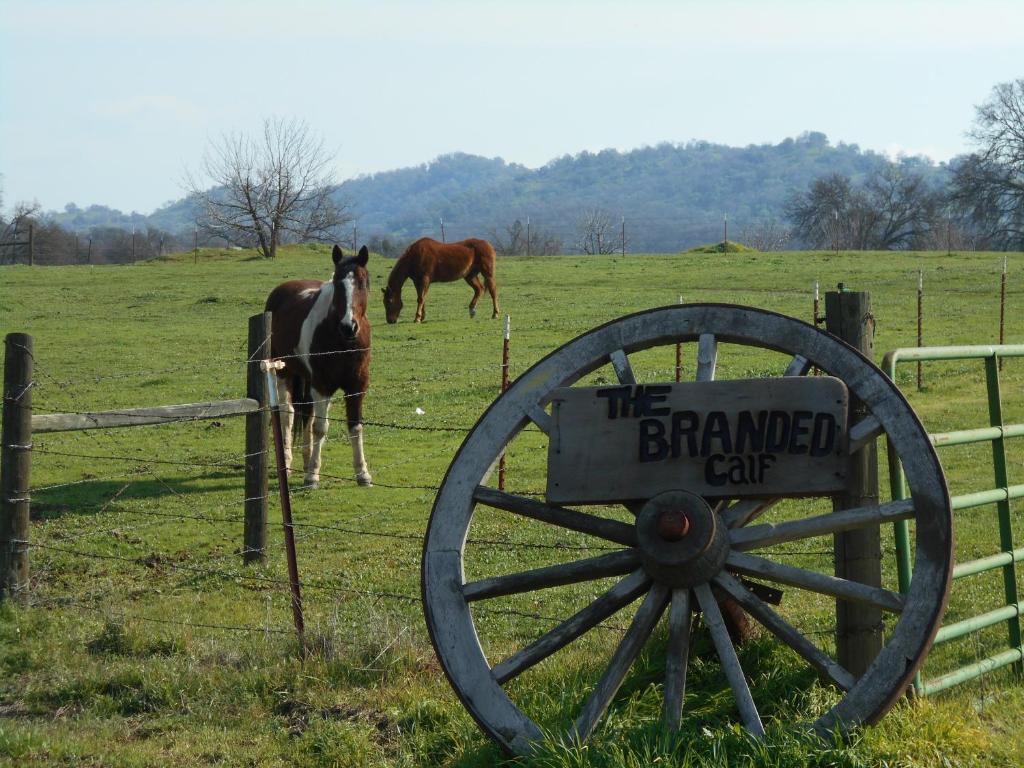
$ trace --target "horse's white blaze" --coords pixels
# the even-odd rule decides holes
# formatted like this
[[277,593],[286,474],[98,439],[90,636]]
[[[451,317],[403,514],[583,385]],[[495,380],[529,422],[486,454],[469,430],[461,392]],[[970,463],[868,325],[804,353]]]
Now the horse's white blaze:
[[353,314],[353,303],[355,287],[355,278],[354,273],[349,272],[342,280],[342,284],[344,288],[345,294],[346,309],[345,314],[341,321],[343,325],[351,328],[354,321]]
[[333,282],[325,282],[321,287],[314,305],[307,316],[302,325],[299,342],[295,351],[296,355],[312,374],[312,368],[309,358],[310,350],[315,330],[326,318],[332,305],[334,289]]

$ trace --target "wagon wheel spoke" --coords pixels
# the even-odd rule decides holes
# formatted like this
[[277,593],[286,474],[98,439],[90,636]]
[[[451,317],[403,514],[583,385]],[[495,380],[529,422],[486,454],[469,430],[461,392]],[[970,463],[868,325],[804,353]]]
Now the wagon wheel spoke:
[[664,689],[663,718],[666,729],[671,733],[679,730],[684,699],[688,663],[691,617],[691,605],[690,590],[686,588],[672,590],[669,617],[669,637],[666,653],[666,665]]
[[635,527],[625,523],[561,507],[549,505],[533,499],[501,491],[484,486],[477,486],[473,496],[475,500],[488,506],[554,525],[584,533],[631,547],[637,545]]
[[870,414],[848,429],[849,449],[849,453],[853,455],[869,444],[876,438],[883,434],[884,430],[879,420],[874,416]]
[[[625,385],[635,385],[637,380],[627,355],[622,349],[618,349],[609,354],[609,360],[614,370],[619,383]],[[637,515],[642,507],[643,502],[639,500],[635,501],[627,502],[623,504],[633,515]]]
[[807,661],[817,672],[843,690],[850,690],[856,681],[854,676],[816,646],[768,605],[745,587],[739,580],[727,573],[720,573],[713,581],[733,598],[749,613],[777,637]]
[[779,498],[751,498],[738,501],[725,508],[720,514],[722,520],[728,528],[737,528],[745,526],[749,522],[762,514],[779,501]]
[[861,507],[780,523],[768,523],[730,531],[730,539],[733,550],[745,551],[775,544],[903,520],[914,517],[914,503],[911,499]]
[[544,434],[549,435],[551,430],[551,416],[541,408],[539,404],[535,404],[528,409],[527,416]]
[[905,602],[903,596],[892,591],[813,571],[779,563],[760,557],[740,552],[731,552],[727,558],[726,564],[732,571],[754,576],[763,577],[775,582],[792,586],[850,601],[871,605],[892,613],[901,613]]
[[493,577],[466,583],[463,587],[463,595],[467,602],[486,599],[625,574],[635,569],[640,561],[639,553],[633,548],[556,565]]
[[709,333],[703,333],[698,337],[697,366],[695,377],[696,381],[714,381],[718,350],[717,340],[714,335]]
[[515,654],[492,668],[492,673],[499,684],[503,684],[554,653],[582,635],[633,601],[650,586],[650,578],[643,569],[637,569],[628,576],[587,606],[546,633]]
[[707,584],[701,584],[694,588],[698,601],[703,612],[705,623],[709,629],[724,672],[732,689],[745,728],[756,737],[764,736],[764,728],[753,700],[741,666],[732,643],[715,597]]
[[811,367],[810,361],[802,355],[795,355],[787,366],[783,374],[784,377],[800,377],[806,375]]
[[637,380],[626,353],[620,349],[614,351],[609,354],[609,359],[620,384],[636,384]]
[[654,628],[664,609],[668,599],[668,588],[660,584],[655,584],[648,593],[633,619],[631,624],[616,650],[608,667],[584,705],[575,722],[575,739],[581,743],[590,735],[600,717],[604,713]]

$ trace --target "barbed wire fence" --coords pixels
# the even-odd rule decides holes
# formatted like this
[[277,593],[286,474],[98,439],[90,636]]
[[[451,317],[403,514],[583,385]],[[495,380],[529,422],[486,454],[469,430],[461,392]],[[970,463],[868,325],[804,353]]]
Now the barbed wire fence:
[[[99,427],[81,430],[83,446],[36,436],[27,444],[9,442],[5,413],[3,447],[35,455],[54,465],[63,460],[100,466],[81,477],[65,478],[47,470],[54,479],[19,491],[5,487],[3,503],[27,506],[34,496],[41,501],[31,535],[16,532],[8,538],[14,549],[38,552],[34,576],[23,596],[28,605],[80,609],[86,613],[171,627],[276,636],[292,634],[282,616],[287,610],[288,579],[279,576],[280,544],[273,544],[266,564],[243,566],[242,561],[265,550],[237,544],[244,519],[237,506],[272,501],[272,493],[237,493],[231,501],[215,501],[218,495],[184,487],[216,476],[237,477],[256,457],[266,461],[267,473],[275,470],[269,445],[256,450],[199,452],[186,448],[181,457],[163,449],[175,445],[174,436],[163,438],[159,455],[140,456],[124,430]],[[404,572],[403,588],[382,588],[350,566],[339,568],[318,550],[363,551],[374,541],[400,552],[406,562],[416,564],[424,531],[403,521],[392,531],[390,523],[428,508],[447,460],[471,427],[467,418],[432,415],[430,420],[409,421],[384,411],[369,414],[362,422],[380,435],[392,433],[404,440],[419,439],[418,450],[374,464],[377,488],[394,496],[383,501],[344,498],[344,521],[326,521],[306,512],[331,496],[295,490],[302,512],[292,525],[305,562],[303,586],[315,595],[418,610],[421,596],[407,585],[418,580],[418,566]],[[93,386],[176,374],[181,368],[172,366],[85,374],[73,380],[54,372],[31,354],[33,373],[16,392],[4,391],[5,405],[17,411],[36,393],[52,397],[28,408],[31,416],[88,419],[97,414],[76,395],[83,383]],[[173,593],[176,605],[185,586],[210,583],[268,592],[268,618],[260,623],[218,620],[200,604],[204,593],[198,591],[179,619],[163,615],[161,588]],[[121,568],[134,579],[147,573],[159,573],[166,579],[142,595],[154,599],[148,610],[138,594],[117,605],[109,589],[86,594],[56,589],[89,563]],[[469,544],[508,551],[571,553],[615,548],[568,537],[524,535],[508,527],[470,537]],[[496,351],[493,364],[435,369],[426,376],[432,383],[463,383],[479,375],[486,384],[476,412],[480,413],[499,392],[503,366]],[[121,427],[146,418],[148,429],[185,429],[181,414],[124,408],[102,412],[105,417],[122,420]],[[557,320],[545,324],[543,332],[581,333],[589,328],[584,304],[568,300]],[[208,545],[200,552],[164,551],[167,527],[210,532]],[[265,355],[266,339],[243,355],[205,358],[203,363],[247,374]],[[475,613],[547,623],[564,620],[545,611],[474,606]],[[270,413],[265,400],[242,408],[221,409],[213,418],[228,424]],[[831,561],[831,548],[780,549],[776,554],[809,563]],[[356,479],[353,474],[320,472],[323,491],[355,489]],[[901,288],[910,296],[920,271],[908,269],[904,280],[871,280],[872,289]],[[1007,262],[1001,258],[1000,341],[1004,332]],[[423,340],[392,340],[387,352],[400,356]],[[648,365],[645,374],[669,380],[676,371],[666,356],[664,369]],[[812,314],[810,287],[792,286],[787,292],[791,297],[806,296],[808,315]],[[691,282],[686,298],[721,287]],[[993,289],[980,285],[951,289],[968,294],[992,293]],[[804,626],[806,634],[828,635],[832,627]],[[743,291],[780,293],[780,288],[748,286]],[[151,486],[152,503],[136,492],[143,483]],[[516,493],[541,497],[542,492],[523,486]],[[477,340],[477,334],[463,334],[454,341]],[[187,419],[195,423],[212,418],[208,414]],[[331,430],[347,442],[347,429]],[[73,517],[82,522],[77,527],[63,522]],[[604,622],[603,629],[622,629],[612,622]],[[117,515],[117,524],[108,524],[104,517]],[[94,489],[83,497],[81,488]]]
[[[245,520],[239,504],[269,504],[275,494],[265,491],[253,497],[242,483],[231,484],[232,500],[222,501],[219,493],[193,488],[214,477],[235,477],[256,457],[266,460],[271,476],[276,469],[272,448],[173,456],[174,434],[159,435],[160,454],[139,455],[126,431],[97,424],[79,431],[85,447],[68,445],[68,439],[34,436],[30,445],[12,446],[56,465],[46,472],[53,478],[24,490],[17,503],[38,502],[32,535],[13,535],[9,541],[33,560],[33,574],[18,595],[28,606],[80,612],[108,622],[138,622],[181,632],[202,631],[286,638],[295,632],[287,626],[289,580],[280,573],[283,541],[258,549],[238,545]],[[302,588],[312,594],[320,625],[331,616],[330,600],[394,609],[412,623],[422,597],[407,585],[418,581],[418,556],[423,540],[423,528],[407,524],[410,514],[427,509],[448,459],[472,425],[444,417],[413,423],[372,414],[362,423],[383,433],[398,433],[405,441],[421,435],[418,450],[374,464],[376,493],[392,494],[384,500],[344,499],[343,521],[324,521],[309,509],[338,500],[330,491],[354,491],[358,482],[353,474],[321,472],[321,489],[315,492],[299,488],[293,494],[301,513],[291,525],[302,554]],[[5,393],[5,407],[26,408],[31,416],[97,418],[77,396],[79,382],[55,374],[29,350],[33,374],[17,393]],[[559,530],[540,532],[499,525],[472,535],[466,543],[482,550],[570,556],[616,548]],[[504,607],[474,605],[474,615],[551,627],[567,616],[514,603]],[[145,428],[182,430],[209,420],[201,414],[188,417],[125,408],[103,411],[104,418],[147,421]],[[368,553],[374,541],[412,567],[382,579],[359,571],[358,558],[338,558],[338,553]],[[499,391],[503,364],[517,373],[515,363],[495,360],[494,364],[454,370],[431,380],[464,379],[470,371],[493,378],[493,394],[479,403],[480,413]],[[242,620],[263,605],[257,600],[245,610],[222,612],[222,592],[264,595],[267,615],[262,623]],[[236,423],[256,415],[269,415],[270,407],[264,401],[254,407],[217,412],[217,421]],[[266,349],[260,344],[244,358],[205,361],[245,371],[259,363]],[[777,554],[811,562],[832,557],[831,548],[780,549]],[[90,383],[154,375],[155,369],[85,376]],[[60,460],[76,467],[86,461],[91,469],[82,477],[60,477]],[[832,626],[803,626],[808,635],[829,635]],[[611,619],[599,625],[602,630],[620,632],[626,628]],[[542,497],[542,492],[521,485],[515,493]],[[50,403],[31,404],[30,395],[50,395]],[[516,475],[515,455],[510,453],[510,478]],[[82,591],[93,580],[108,587]],[[243,562],[252,555],[266,555],[250,565]],[[335,429],[343,442],[348,440],[346,429]],[[181,547],[171,545],[180,532]],[[70,407],[58,407],[62,396]]]
[[[179,620],[131,606],[137,599],[118,605],[104,589],[90,595],[57,594],[58,570],[88,571],[81,563],[97,562],[118,567],[131,579],[133,572],[157,571],[177,580],[166,589],[173,594],[181,585],[198,580],[263,587],[286,592],[289,580],[238,564],[250,550],[217,544],[227,552],[198,554],[180,561],[174,552],[161,551],[161,544],[146,538],[149,531],[175,525],[207,526],[226,534],[229,541],[237,537],[243,521],[236,501],[212,503],[176,489],[182,479],[168,480],[166,472],[196,480],[210,472],[240,472],[255,453],[219,452],[196,456],[138,455],[114,436],[119,432],[98,425],[81,431],[86,447],[68,447],[65,440],[35,439],[27,448],[47,461],[82,460],[112,468],[88,473],[87,477],[40,483],[26,490],[25,500],[38,499],[45,512],[55,498],[84,485],[116,489],[89,502],[61,502],[61,518],[75,514],[91,522],[115,513],[119,523],[94,526],[35,526],[32,537],[10,539],[14,545],[34,554],[34,577],[22,596],[29,606],[77,609],[109,619],[137,621],[170,627],[278,636],[293,632],[279,623],[248,624],[204,619],[197,604]],[[351,548],[361,549],[363,539],[403,545],[412,554],[422,545],[422,532],[389,531],[384,526],[358,525],[358,513],[345,525],[310,520],[296,520],[293,525],[299,541],[307,544],[328,534],[346,540]],[[310,576],[308,567],[301,586],[315,593],[419,607],[419,592],[359,587],[343,572]],[[18,408],[25,393],[55,390],[72,398],[72,408],[33,407],[30,415],[48,417],[76,416],[96,421],[96,412],[75,401],[76,381],[58,378],[33,356],[33,378],[16,398]],[[408,477],[404,480],[377,480],[377,489],[437,492],[436,479],[420,481],[402,470],[412,462],[437,462],[452,454],[452,446],[444,445],[431,451],[374,465],[379,477]],[[436,419],[431,423],[402,423],[394,419],[366,418],[363,424],[382,430],[461,438],[468,432],[469,426]],[[476,537],[469,543],[482,546],[571,551],[604,548],[582,544]],[[184,424],[181,415],[139,414],[139,408],[104,411],[103,418],[147,422],[151,429]],[[164,488],[158,505],[131,504],[131,489],[142,482],[156,483]],[[502,608],[482,608],[480,614],[515,617],[548,623],[562,619],[539,612]],[[349,474],[324,472],[322,486],[354,487],[357,479]],[[384,504],[390,517],[424,503],[416,497]],[[253,415],[253,408],[218,412],[216,418],[225,422]],[[497,391],[501,368],[497,362],[492,366],[480,366],[473,370],[495,374]],[[92,381],[126,378],[123,373],[89,377]],[[254,498],[246,495],[241,501],[270,501],[271,493]],[[314,505],[314,497],[299,488],[297,496]],[[449,375],[464,377],[468,370],[464,368]],[[255,413],[268,413],[269,407],[262,404]],[[155,371],[139,371],[135,376],[149,376]],[[243,365],[259,362],[252,355]],[[343,400],[347,395],[338,395],[331,402]],[[336,430],[347,441],[346,430]],[[257,453],[272,456],[265,448]]]

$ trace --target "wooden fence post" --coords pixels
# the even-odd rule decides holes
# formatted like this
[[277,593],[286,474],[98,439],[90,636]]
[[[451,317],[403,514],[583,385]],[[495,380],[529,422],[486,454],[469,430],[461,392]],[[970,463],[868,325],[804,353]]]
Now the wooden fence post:
[[[856,677],[862,675],[882,649],[882,614],[878,607],[838,600],[836,604],[836,637],[838,662]],[[848,343],[873,360],[874,318],[871,311],[870,293],[846,291],[840,283],[838,291],[826,293],[825,323],[827,331]],[[835,576],[877,587],[881,586],[881,553],[880,530],[878,526],[834,534]],[[876,442],[872,441],[850,458],[849,480],[846,492],[834,498],[834,508],[838,510],[877,504],[879,498]],[[863,403],[851,398],[849,424],[856,424],[870,414]]]
[[262,360],[270,357],[271,313],[262,313],[250,317],[248,327],[247,397],[257,401],[261,409],[246,415],[244,528],[243,559],[246,563],[264,559],[267,541],[269,444],[268,431],[270,426],[269,399],[267,388],[267,379],[260,367]]
[[3,420],[0,449],[0,600],[17,595],[28,587],[29,567],[28,539],[29,533],[31,448],[32,432],[31,411],[33,363],[33,339],[29,334],[11,333],[5,337],[5,350],[2,415]]
[[[503,393],[508,389],[509,381],[509,362],[510,340],[510,315],[507,314],[505,319],[501,371],[501,383],[500,392]],[[498,480],[498,486],[499,490],[504,490],[505,486],[506,472],[506,456],[503,451],[499,459]]]

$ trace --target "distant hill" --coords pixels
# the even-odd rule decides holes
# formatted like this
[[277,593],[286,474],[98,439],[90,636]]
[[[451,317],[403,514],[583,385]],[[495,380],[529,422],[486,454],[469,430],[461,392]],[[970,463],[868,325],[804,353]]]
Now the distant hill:
[[[560,157],[537,169],[461,153],[442,156],[422,165],[357,177],[344,182],[337,193],[353,205],[360,241],[380,235],[400,242],[424,235],[439,237],[442,218],[447,240],[486,235],[529,217],[533,229],[562,239],[567,251],[573,243],[577,222],[586,209],[604,208],[617,221],[625,217],[630,251],[674,251],[721,240],[723,213],[728,213],[730,240],[742,240],[745,228],[782,219],[785,199],[822,175],[838,172],[857,180],[889,161],[885,156],[848,144],[832,145],[823,133],[811,132],[780,143],[734,147],[704,142],[666,143],[625,152],[610,150]],[[191,233],[197,210],[188,200],[169,203],[149,215],[129,214],[95,205],[83,210],[71,205],[54,216],[60,224],[82,232],[92,226],[153,226],[178,234]],[[917,157],[900,160],[945,183],[946,168]]]

